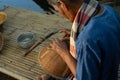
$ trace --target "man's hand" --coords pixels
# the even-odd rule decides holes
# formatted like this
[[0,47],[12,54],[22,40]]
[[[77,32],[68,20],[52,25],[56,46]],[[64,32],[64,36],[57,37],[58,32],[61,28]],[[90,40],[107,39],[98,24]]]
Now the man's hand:
[[70,38],[70,32],[72,32],[68,29],[63,29],[58,32],[63,33],[64,33],[63,38],[62,36],[62,40],[69,40]]
[[69,49],[66,43],[65,42],[58,39],[55,39],[52,43],[51,45],[50,43],[50,47],[58,53],[63,59],[64,61],[64,56],[68,54],[69,54]]
[[50,43],[50,47],[58,53],[68,66],[69,67],[71,71],[75,78],[76,76],[76,67],[77,63],[76,58],[75,60],[69,52],[69,50],[66,43],[62,41],[58,40],[60,39],[55,39],[51,45]]

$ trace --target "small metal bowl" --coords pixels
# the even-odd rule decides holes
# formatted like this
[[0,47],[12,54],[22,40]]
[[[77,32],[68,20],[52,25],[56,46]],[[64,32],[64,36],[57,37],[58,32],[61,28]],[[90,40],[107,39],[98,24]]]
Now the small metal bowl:
[[36,37],[34,33],[30,32],[27,32],[20,34],[17,39],[17,42],[20,47],[25,48],[29,48],[35,43],[36,39]]

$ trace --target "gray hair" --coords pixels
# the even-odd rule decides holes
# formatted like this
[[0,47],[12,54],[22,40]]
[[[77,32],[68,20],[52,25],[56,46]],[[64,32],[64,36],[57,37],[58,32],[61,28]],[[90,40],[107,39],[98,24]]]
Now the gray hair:
[[[57,0],[47,0],[49,4],[54,5],[59,5],[57,2]],[[66,3],[70,2],[73,3],[79,0],[60,0]]]

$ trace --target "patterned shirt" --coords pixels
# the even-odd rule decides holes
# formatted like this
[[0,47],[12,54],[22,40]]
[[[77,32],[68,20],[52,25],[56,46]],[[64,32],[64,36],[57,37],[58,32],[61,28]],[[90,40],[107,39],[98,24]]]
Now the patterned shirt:
[[120,18],[116,11],[112,8],[108,6],[104,6],[104,11],[101,15],[91,18],[87,25],[86,25],[78,36],[76,40],[76,44],[77,60],[77,65],[76,76],[77,80],[117,80],[118,74],[118,67],[120,64]]

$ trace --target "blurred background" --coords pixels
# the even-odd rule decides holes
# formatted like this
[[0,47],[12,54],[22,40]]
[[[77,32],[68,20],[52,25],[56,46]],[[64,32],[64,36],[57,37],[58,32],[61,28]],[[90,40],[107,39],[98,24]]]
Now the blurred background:
[[18,8],[23,8],[29,10],[36,11],[42,13],[47,13],[45,12],[49,13],[48,12],[52,13],[54,12],[50,9],[53,9],[47,2],[46,0],[0,0],[0,10],[4,8],[4,6],[10,6]]
[[[42,13],[49,13],[54,14],[54,12],[52,6],[49,5],[47,1],[48,0],[0,0],[0,10],[4,8],[4,6],[10,6],[18,8],[23,8],[29,10],[36,11]],[[110,5],[116,5],[117,1],[120,1],[120,0],[97,0],[100,1],[102,3],[106,3]]]

